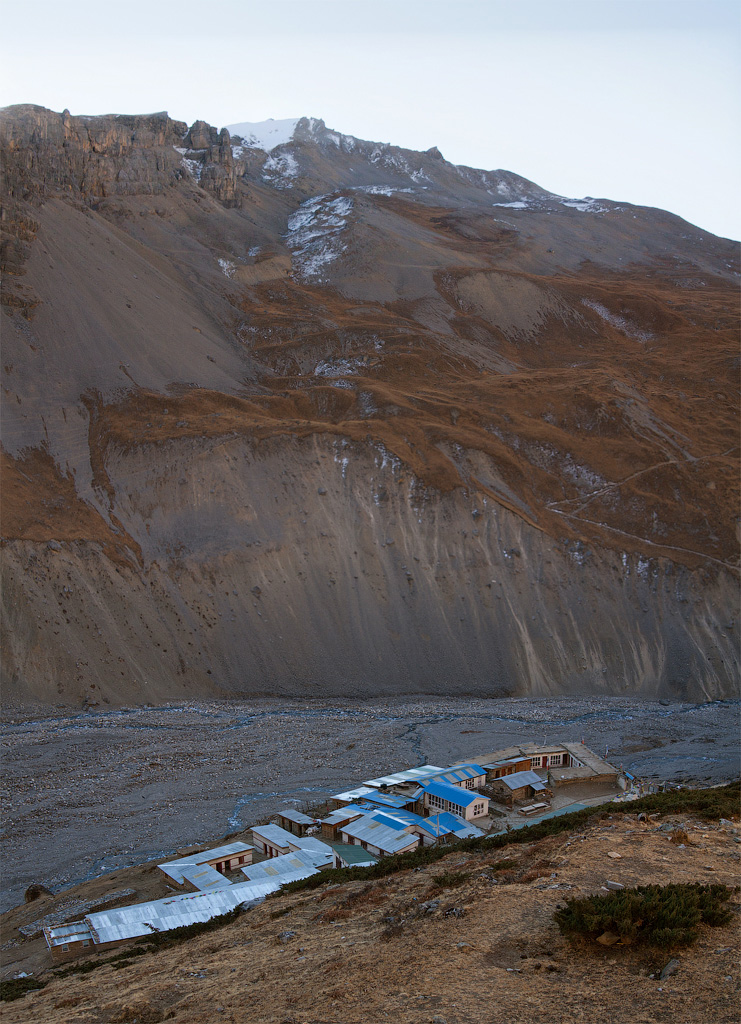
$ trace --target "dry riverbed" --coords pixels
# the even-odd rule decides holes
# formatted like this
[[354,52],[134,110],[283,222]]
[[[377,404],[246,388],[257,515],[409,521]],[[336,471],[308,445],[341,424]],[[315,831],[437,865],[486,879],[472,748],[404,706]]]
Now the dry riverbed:
[[339,707],[336,702],[312,700],[187,703],[162,707],[51,713],[45,708],[6,708],[2,727],[3,813],[1,910],[17,905],[30,882],[41,881],[54,891],[132,865],[167,856],[180,847],[215,840],[266,818],[285,804],[298,807],[323,802],[330,793],[356,786],[368,778],[424,762],[446,765],[456,760],[472,759],[520,741],[580,740],[642,778],[711,786],[738,777],[739,700],[697,705],[602,697],[570,699],[441,700],[437,698],[363,701]]

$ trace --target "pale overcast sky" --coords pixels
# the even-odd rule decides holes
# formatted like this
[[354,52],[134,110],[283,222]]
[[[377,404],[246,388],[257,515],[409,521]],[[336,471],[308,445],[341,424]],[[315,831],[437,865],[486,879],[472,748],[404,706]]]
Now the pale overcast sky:
[[0,82],[0,105],[29,102],[75,114],[136,113],[167,109],[173,117],[190,123],[199,117],[216,125],[305,115],[323,118],[329,127],[363,138],[424,150],[436,144],[448,160],[488,169],[506,168],[568,197],[589,195],[666,208],[717,234],[741,239],[741,207],[738,200],[741,145],[741,3],[724,0],[267,0],[162,0],[130,0],[124,6],[99,0],[29,0],[11,5],[4,4],[4,56]]

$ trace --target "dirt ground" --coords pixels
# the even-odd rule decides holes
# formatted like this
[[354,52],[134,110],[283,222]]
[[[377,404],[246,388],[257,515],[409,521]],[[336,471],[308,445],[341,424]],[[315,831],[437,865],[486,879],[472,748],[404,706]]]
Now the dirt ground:
[[322,802],[329,794],[357,786],[369,778],[425,762],[445,767],[519,742],[583,740],[597,752],[643,778],[711,785],[738,777],[737,745],[739,701],[697,705],[611,698],[555,699],[358,701],[341,708],[327,701],[274,701],[192,703],[163,707],[48,714],[28,709],[7,709],[1,726],[4,830],[0,842],[3,864],[0,911],[20,904],[27,885],[41,881],[54,892],[99,878],[107,890],[123,887],[121,869],[168,858],[181,847],[214,842],[266,819],[284,806],[300,807]]
[[[607,879],[628,885],[700,880],[738,885],[741,854],[737,824],[709,825],[684,818],[662,818],[639,823],[635,814],[605,819],[584,830],[489,854],[454,852],[436,864],[373,882],[354,882],[268,900],[221,929],[169,950],[137,958],[118,970],[106,965],[91,974],[53,980],[45,990],[4,1006],[6,1024],[32,1020],[92,1024],[131,1022],[310,1024],[374,1024],[391,1020],[404,1024],[528,1024],[548,1019],[564,1024],[592,1024],[599,1020],[624,1023],[737,1024],[739,987],[738,893],[734,898],[734,924],[719,928],[703,928],[697,944],[671,953],[640,946],[571,945],[558,932],[551,915],[565,897],[601,892]],[[462,885],[445,888],[434,881],[443,871],[467,873]],[[679,844],[660,825],[682,823],[688,842]],[[672,956],[680,962],[675,974],[663,981],[657,977]],[[507,870],[495,870],[501,860],[514,861]]]

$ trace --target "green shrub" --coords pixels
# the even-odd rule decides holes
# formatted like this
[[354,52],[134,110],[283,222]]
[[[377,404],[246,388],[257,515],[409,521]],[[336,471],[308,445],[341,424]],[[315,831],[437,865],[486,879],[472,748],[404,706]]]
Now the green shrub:
[[554,919],[562,934],[570,938],[585,935],[595,938],[605,932],[616,934],[625,942],[644,942],[650,945],[665,947],[691,944],[697,937],[697,928],[700,923],[716,926],[728,923],[733,915],[727,905],[733,890],[719,884],[682,883],[663,886],[651,885],[622,890],[580,899],[568,900],[565,907],[555,912]]
[[27,992],[42,989],[46,983],[33,977],[26,977],[24,978],[10,979],[0,982],[0,1000],[5,1001],[11,1001],[25,996]]
[[432,880],[434,884],[442,888],[452,888],[460,885],[470,876],[470,872],[453,872],[447,871],[437,875],[433,876]]

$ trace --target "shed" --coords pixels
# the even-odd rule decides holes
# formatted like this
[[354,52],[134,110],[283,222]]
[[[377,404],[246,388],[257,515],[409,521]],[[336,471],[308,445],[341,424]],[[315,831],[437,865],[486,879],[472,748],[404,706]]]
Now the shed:
[[53,962],[58,963],[73,959],[85,952],[94,952],[88,948],[93,946],[94,938],[89,926],[84,920],[52,927],[44,926],[43,931],[47,946],[51,952]]
[[369,853],[360,846],[340,843],[334,844],[334,861],[333,866],[336,868],[345,868],[361,866],[371,866],[377,863],[377,858],[373,855]]
[[284,855],[290,852],[291,845],[296,837],[290,832],[274,824],[252,826],[251,832],[254,844],[257,849],[267,857],[275,857]]
[[340,827],[367,812],[364,808],[352,804],[335,809],[328,816],[321,820],[321,833],[323,838],[332,840],[336,839]]
[[535,795],[542,796],[550,793],[540,777],[533,771],[523,771],[494,780],[491,784],[491,788],[500,800],[510,806],[516,802],[530,799]]
[[278,812],[279,825],[286,830],[300,836],[305,835],[308,829],[317,824],[317,819],[311,817],[299,811],[292,809],[284,809]]
[[192,884],[186,884],[183,869],[198,866],[208,866],[221,873],[235,869],[252,862],[253,847],[241,841],[238,841],[192,854],[177,860],[158,865],[159,870],[165,875],[168,880],[174,882],[178,885],[192,888]]

